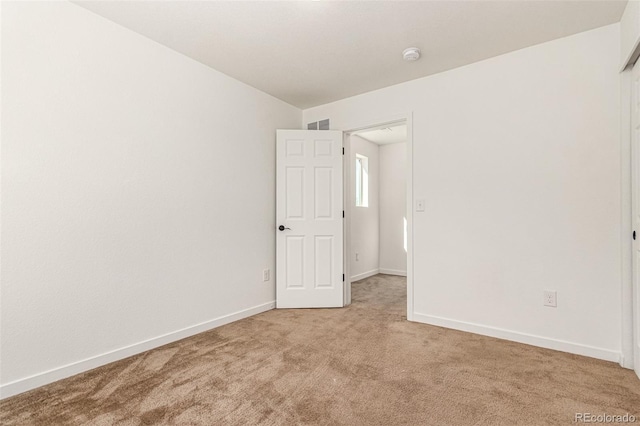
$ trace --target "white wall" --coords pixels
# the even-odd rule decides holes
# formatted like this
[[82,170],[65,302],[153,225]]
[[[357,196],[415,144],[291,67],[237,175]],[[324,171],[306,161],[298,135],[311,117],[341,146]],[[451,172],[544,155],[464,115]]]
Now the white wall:
[[68,2],[17,2],[2,4],[2,230],[1,371],[2,395],[6,396],[273,306],[275,293],[274,282],[262,283],[262,268],[275,268],[275,128],[299,128],[301,111]]
[[[379,267],[379,182],[378,145],[368,141],[356,135],[351,135],[350,141],[351,185],[350,193],[351,203],[351,265],[350,272],[352,281],[359,280],[378,273]],[[369,207],[355,207],[355,163],[356,153],[368,157],[369,169]],[[356,252],[359,256],[356,261]]]
[[[426,212],[414,213],[414,318],[419,321],[457,328],[616,361],[620,354],[621,259],[620,222],[620,98],[618,67],[620,59],[620,26],[616,24],[517,51],[449,71],[303,111],[303,123],[329,118],[334,129],[351,129],[411,111],[413,126],[413,198],[426,200]],[[542,296],[545,289],[558,291],[558,308],[543,307]]]
[[406,275],[407,263],[407,253],[404,247],[404,222],[406,218],[406,143],[394,143],[396,144],[380,145],[379,150],[379,204],[380,218],[379,227],[380,237],[379,268],[381,273],[401,275]]

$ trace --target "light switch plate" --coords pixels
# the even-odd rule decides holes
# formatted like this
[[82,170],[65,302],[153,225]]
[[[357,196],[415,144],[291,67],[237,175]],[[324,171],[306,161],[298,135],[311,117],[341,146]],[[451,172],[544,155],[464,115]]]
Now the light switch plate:
[[417,200],[416,201],[416,211],[419,212],[424,212],[425,210],[425,200],[421,199]]

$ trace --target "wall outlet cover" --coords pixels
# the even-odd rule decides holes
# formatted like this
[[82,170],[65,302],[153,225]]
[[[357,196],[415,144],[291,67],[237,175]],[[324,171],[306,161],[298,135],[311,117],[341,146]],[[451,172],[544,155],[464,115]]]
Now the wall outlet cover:
[[543,294],[543,302],[544,306],[553,307],[557,307],[557,292],[555,291],[551,291],[545,290]]

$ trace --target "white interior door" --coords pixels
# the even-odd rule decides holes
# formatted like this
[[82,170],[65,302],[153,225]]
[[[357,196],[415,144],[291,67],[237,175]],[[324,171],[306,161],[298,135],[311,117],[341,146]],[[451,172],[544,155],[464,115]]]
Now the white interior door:
[[632,194],[632,207],[633,245],[633,252],[632,256],[633,264],[633,333],[634,368],[636,373],[640,378],[640,60],[634,66],[632,72],[632,103],[631,110],[632,116],[631,120],[632,126],[632,145],[631,149],[632,161],[632,182],[631,186]]
[[277,308],[343,307],[343,167],[342,132],[326,130],[277,130],[277,178],[276,237],[277,253],[276,288],[277,292],[276,301]]

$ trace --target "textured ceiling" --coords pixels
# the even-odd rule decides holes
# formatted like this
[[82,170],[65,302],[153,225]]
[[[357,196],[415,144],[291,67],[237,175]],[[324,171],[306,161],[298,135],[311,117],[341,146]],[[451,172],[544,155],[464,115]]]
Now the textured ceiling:
[[[627,1],[414,1],[410,2],[388,1],[299,1],[295,2],[183,1],[79,1],[75,3],[226,74],[298,107],[306,108],[447,70],[521,48],[617,22],[621,16]],[[421,60],[411,63],[402,61],[401,52],[408,46],[420,47],[424,56]]]

